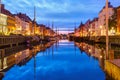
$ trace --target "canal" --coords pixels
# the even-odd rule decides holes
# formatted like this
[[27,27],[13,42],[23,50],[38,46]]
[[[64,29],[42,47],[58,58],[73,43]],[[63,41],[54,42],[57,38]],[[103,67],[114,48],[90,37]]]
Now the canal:
[[[0,69],[2,74],[3,72],[4,76],[2,79],[3,80],[106,80],[106,75],[104,72],[104,64],[102,60],[102,55],[101,57],[98,53],[96,56],[94,46],[91,46],[83,47],[87,44],[83,44],[78,43],[70,42],[66,40],[62,40],[56,43],[52,42],[45,45],[40,45],[34,46],[34,48],[33,49],[29,49],[27,48],[24,50],[22,50],[14,54],[9,55],[0,59]],[[96,49],[97,53],[98,52],[103,50]],[[87,49],[88,51],[88,52],[83,50]],[[89,47],[89,51],[88,48]]]

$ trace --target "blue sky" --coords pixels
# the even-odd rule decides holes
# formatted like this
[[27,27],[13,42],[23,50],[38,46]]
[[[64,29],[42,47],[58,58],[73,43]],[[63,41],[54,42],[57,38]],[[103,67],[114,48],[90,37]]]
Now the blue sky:
[[[32,20],[34,15],[33,11],[35,5],[36,6],[37,14],[37,21],[38,23],[42,23],[46,25],[51,25],[51,24],[53,21],[55,26],[65,30],[69,30],[73,29],[73,28],[76,22],[77,27],[81,22],[81,21],[85,22],[86,21],[89,19],[93,19],[93,18],[98,16],[99,11],[102,9],[105,4],[105,0],[2,0],[2,3],[4,3],[6,8],[7,9],[11,11],[12,13],[16,13],[19,12],[26,13]],[[120,4],[120,0],[109,0],[114,7],[119,6]]]

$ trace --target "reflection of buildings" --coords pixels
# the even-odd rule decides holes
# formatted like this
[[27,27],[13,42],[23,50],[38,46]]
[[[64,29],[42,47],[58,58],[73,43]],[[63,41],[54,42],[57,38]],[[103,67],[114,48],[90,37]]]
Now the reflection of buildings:
[[[14,64],[17,64],[20,63],[21,61],[25,61],[26,58],[31,58],[30,50],[28,49],[27,50],[24,50],[19,52],[20,49],[15,48],[18,50],[18,52],[14,50],[13,52],[11,52],[11,54],[9,53],[8,55],[7,53],[1,53],[5,55],[2,58],[0,58],[0,71],[5,70],[5,69],[8,69],[13,66]],[[5,52],[7,52],[7,49],[6,50],[4,48]],[[17,52],[16,54],[15,52]],[[25,49],[26,49],[26,48]],[[15,51],[15,52],[14,51]],[[14,52],[14,53],[13,52]]]
[[20,63],[21,62],[25,62],[23,61],[27,60],[27,58],[31,58],[32,56],[31,55],[31,51],[29,49],[25,49],[27,50],[24,50],[15,54],[16,64]]
[[[114,73],[119,72],[119,71],[114,69],[112,72],[111,70],[113,66],[113,68],[116,68],[113,63],[110,62],[105,60],[105,48],[104,50],[103,45],[99,44],[95,45],[91,45],[86,43],[76,43],[76,44],[79,48],[85,52],[87,52],[85,53],[89,56],[92,56],[97,59],[98,59],[100,67],[104,70],[108,69],[106,70],[108,70],[110,75],[111,75],[111,72]],[[109,57],[110,61],[115,61],[116,59],[119,63],[120,55],[120,47],[115,47],[113,46],[110,48],[114,50],[110,50],[110,54]],[[118,77],[120,76],[116,75],[113,77],[118,76]],[[102,46],[102,48],[98,47],[101,46]],[[112,66],[111,68],[108,66]],[[120,79],[116,79],[114,80],[118,80]],[[104,66],[107,65],[106,67]],[[105,63],[106,62],[108,63]],[[118,66],[117,67],[118,69]]]
[[103,69],[104,69],[104,50],[96,47],[95,45],[91,45],[86,43],[76,43],[76,47],[77,45],[82,51],[87,52],[85,53],[89,56],[92,56],[97,59],[99,60],[100,67]]
[[8,69],[14,65],[16,64],[20,66],[25,64],[26,63],[33,57],[35,57],[36,54],[40,51],[46,50],[48,48],[55,43],[53,42],[48,42],[50,43],[40,45],[34,46],[32,50],[28,49],[24,46],[20,45],[22,46],[16,47],[3,49],[1,50],[0,48],[0,71],[4,71],[2,70]]

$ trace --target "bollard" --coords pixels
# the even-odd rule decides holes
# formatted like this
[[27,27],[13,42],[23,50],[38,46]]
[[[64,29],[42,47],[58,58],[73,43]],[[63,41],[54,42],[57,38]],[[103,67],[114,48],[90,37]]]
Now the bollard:
[[3,58],[5,53],[4,54],[4,49],[0,49],[0,58]]
[[114,50],[109,50],[109,60],[114,60]]

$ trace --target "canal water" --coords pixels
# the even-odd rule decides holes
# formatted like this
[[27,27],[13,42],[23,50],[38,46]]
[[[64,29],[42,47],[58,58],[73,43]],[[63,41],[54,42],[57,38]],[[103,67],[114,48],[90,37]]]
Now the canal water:
[[[4,78],[3,76],[2,80],[105,80],[105,74],[101,66],[100,65],[100,61],[94,57],[89,55],[89,54],[84,51],[78,47],[80,47],[80,44],[75,44],[74,42],[70,42],[66,40],[62,40],[57,43],[52,44],[52,46],[45,49],[42,49],[40,52],[41,47],[40,46],[36,46],[34,50],[28,50],[30,49],[23,50],[15,55],[14,53],[14,57],[17,58],[19,58],[12,61],[11,62],[15,61],[15,65],[12,66],[8,69],[4,71]],[[21,57],[18,56],[22,54],[24,53],[24,56],[30,57],[29,58]],[[30,55],[32,56],[27,56]],[[45,45],[44,47],[46,47]],[[91,51],[90,49],[89,51]]]

